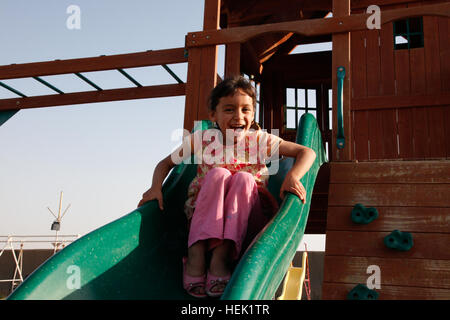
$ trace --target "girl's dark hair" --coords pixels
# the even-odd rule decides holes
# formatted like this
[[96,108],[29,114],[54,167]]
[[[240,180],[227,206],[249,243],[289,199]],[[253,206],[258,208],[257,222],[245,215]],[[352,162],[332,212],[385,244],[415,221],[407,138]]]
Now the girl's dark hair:
[[238,76],[228,77],[218,84],[212,91],[209,98],[208,103],[208,107],[210,111],[215,111],[221,97],[226,97],[232,95],[239,89],[243,91],[252,98],[253,105],[254,111],[256,107],[256,94],[255,89],[249,80],[240,75]]

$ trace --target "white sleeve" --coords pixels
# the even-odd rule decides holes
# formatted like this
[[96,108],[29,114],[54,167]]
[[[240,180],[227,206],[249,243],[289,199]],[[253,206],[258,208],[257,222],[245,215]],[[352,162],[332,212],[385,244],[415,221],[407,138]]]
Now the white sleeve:
[[283,139],[274,134],[270,134],[265,131],[261,131],[258,141],[259,155],[261,160],[266,162],[280,158],[279,157],[279,146]]

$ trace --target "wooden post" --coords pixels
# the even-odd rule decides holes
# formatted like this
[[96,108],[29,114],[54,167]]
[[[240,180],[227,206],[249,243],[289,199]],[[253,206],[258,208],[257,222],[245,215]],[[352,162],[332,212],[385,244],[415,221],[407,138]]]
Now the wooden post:
[[[353,142],[352,138],[351,117],[350,103],[351,95],[350,44],[350,32],[344,32],[346,33],[333,34],[332,38],[333,44],[332,58],[333,60],[332,67],[333,103],[333,119],[332,146],[333,160],[338,161],[348,161],[352,159]],[[342,149],[338,149],[336,145],[337,129],[337,70],[338,66],[343,66],[347,72],[344,80],[343,105],[343,113],[345,140],[345,147]],[[351,15],[350,14],[350,0],[333,0],[333,17],[339,18]]]
[[271,78],[272,72],[268,75],[263,73],[263,80],[261,83],[262,108],[263,109],[259,111],[264,113],[261,118],[263,120],[261,124],[262,124],[264,128],[269,130],[273,128],[273,112],[274,114],[273,98],[274,90],[272,80],[272,76]]
[[273,112],[272,117],[273,115],[272,125],[274,126],[269,129],[275,129],[279,130],[280,136],[284,130],[283,126],[284,114],[283,116],[284,110],[283,106],[284,102],[285,88],[280,74],[276,74],[273,78],[273,85],[272,87],[274,91],[273,94]]
[[[210,93],[217,83],[217,45],[209,46],[195,48],[189,48],[188,55],[188,71],[186,89],[184,128],[190,131],[193,127],[194,121],[208,119],[207,99]],[[205,0],[203,30],[215,30],[219,29],[220,15],[220,0]]]
[[225,77],[229,77],[235,75],[239,75],[241,72],[240,68],[241,48],[241,44],[239,43],[233,43],[226,45],[225,66]]

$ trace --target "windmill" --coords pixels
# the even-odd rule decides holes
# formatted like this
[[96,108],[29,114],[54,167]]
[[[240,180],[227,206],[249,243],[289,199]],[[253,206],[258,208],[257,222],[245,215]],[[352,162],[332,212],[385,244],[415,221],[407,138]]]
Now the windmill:
[[71,205],[70,203],[61,215],[63,193],[61,190],[59,204],[58,215],[55,215],[52,210],[48,207],[47,208],[50,212],[55,218],[56,220],[52,223],[51,228],[52,231],[55,231],[55,242],[53,243],[54,247],[54,253],[56,253],[59,247],[59,246],[63,243],[58,241],[58,231],[60,230],[62,218],[64,217],[68,210]]

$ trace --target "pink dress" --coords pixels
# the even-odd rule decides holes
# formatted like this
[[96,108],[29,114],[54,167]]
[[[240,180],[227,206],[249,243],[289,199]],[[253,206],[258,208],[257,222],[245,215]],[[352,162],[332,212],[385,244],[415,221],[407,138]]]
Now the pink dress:
[[[221,142],[221,132],[211,128],[208,132],[209,136],[205,137],[205,131],[198,131],[190,136],[197,142],[194,152],[198,164],[196,177],[192,181],[188,189],[188,198],[185,204],[185,212],[190,222],[190,229],[188,241],[188,247],[198,241],[208,239],[210,250],[226,239],[233,240],[235,244],[234,258],[238,258],[249,228],[254,234],[268,221],[266,212],[272,215],[277,208],[276,201],[267,190],[269,171],[265,163],[271,158],[278,156],[278,147],[283,139],[261,130],[251,131],[239,143],[223,146]],[[214,137],[211,139],[211,130],[215,130]],[[249,220],[254,222],[249,227]]]

